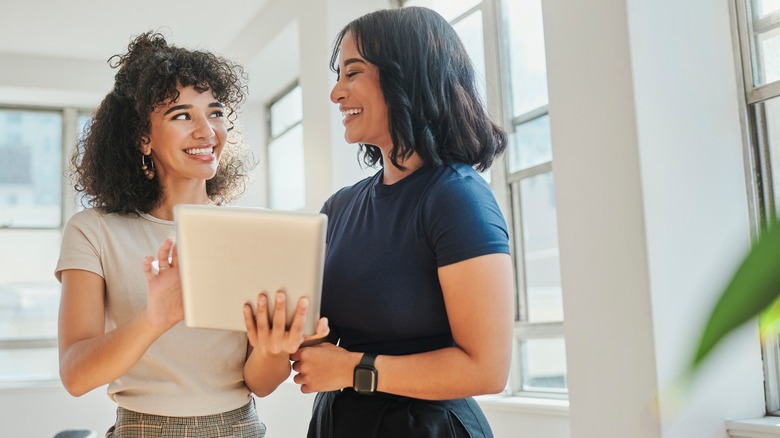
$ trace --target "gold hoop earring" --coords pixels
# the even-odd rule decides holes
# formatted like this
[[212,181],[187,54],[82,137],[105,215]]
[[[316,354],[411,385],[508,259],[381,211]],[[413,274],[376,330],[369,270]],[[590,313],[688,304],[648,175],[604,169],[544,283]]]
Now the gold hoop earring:
[[[152,180],[155,176],[154,164],[151,155],[146,155],[142,154],[141,164],[141,169],[145,176],[147,180]],[[147,166],[147,157],[149,164]]]

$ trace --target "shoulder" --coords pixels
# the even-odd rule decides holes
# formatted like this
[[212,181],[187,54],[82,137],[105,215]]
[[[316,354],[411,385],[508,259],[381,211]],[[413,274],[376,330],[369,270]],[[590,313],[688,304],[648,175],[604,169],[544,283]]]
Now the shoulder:
[[69,218],[68,223],[77,224],[85,224],[101,222],[125,222],[135,220],[140,216],[137,214],[129,214],[108,212],[100,208],[88,208],[83,210],[82,210],[75,213]]
[[484,201],[495,202],[492,190],[485,179],[475,170],[464,163],[453,163],[436,169],[428,186],[429,202],[450,204],[463,202],[470,203],[475,202],[479,203]]

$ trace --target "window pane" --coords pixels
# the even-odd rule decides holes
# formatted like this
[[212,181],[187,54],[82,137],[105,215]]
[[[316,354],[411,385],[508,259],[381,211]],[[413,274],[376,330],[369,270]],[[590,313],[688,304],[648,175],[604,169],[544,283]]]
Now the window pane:
[[509,172],[515,172],[548,162],[552,160],[552,155],[549,120],[549,116],[545,115],[526,123],[516,126],[509,145],[508,155],[509,161]]
[[59,379],[58,356],[58,352],[57,348],[33,348],[29,349],[0,350],[0,383],[5,383],[39,381],[50,381]]
[[274,209],[297,210],[305,207],[305,184],[303,138],[303,126],[299,124],[283,135],[269,144],[268,151],[269,197],[269,206]]
[[62,118],[61,113],[24,111],[0,110],[0,180],[0,227],[59,227],[61,223],[60,200],[61,195],[60,190],[61,180]]
[[404,6],[423,6],[434,10],[441,14],[447,21],[452,21],[475,6],[481,3],[481,0],[409,0],[404,2]]
[[0,285],[0,340],[17,339],[57,339],[57,322],[60,292],[59,284],[53,283],[6,283]]
[[766,130],[765,134],[768,142],[769,156],[765,159],[771,165],[772,187],[775,205],[777,209],[776,213],[780,216],[780,96],[759,104],[759,110],[763,110],[765,117],[761,125],[765,126]]
[[503,2],[505,25],[508,30],[508,40],[506,45],[509,51],[513,109],[513,116],[518,116],[548,103],[545,53],[543,29],[541,0],[512,0]]
[[270,137],[276,138],[289,128],[302,120],[302,102],[301,87],[297,86],[277,101],[271,104],[270,111],[271,124],[270,131]]
[[[58,351],[56,347],[57,331],[57,321],[60,293],[59,285],[53,282],[49,284],[41,283],[8,283],[0,284],[0,348],[0,375],[0,383],[9,382],[52,380],[58,380]],[[32,344],[25,347],[23,342],[34,340],[39,342],[48,340],[52,346],[41,348]],[[17,341],[15,348],[7,349],[9,341]],[[31,259],[28,263],[37,263]],[[47,268],[53,268],[52,264]]]
[[755,2],[756,12],[758,17],[762,17],[770,14],[779,10],[780,10],[780,0],[758,0]]
[[520,184],[523,233],[526,293],[529,322],[550,322],[563,320],[557,228],[557,217],[552,172],[547,172],[539,175],[521,180]]
[[756,81],[756,85],[766,84],[774,81],[780,78],[780,28],[774,30],[756,35],[757,50]]
[[476,11],[457,23],[453,26],[461,39],[477,73],[477,77],[480,94],[484,102],[486,98],[486,85],[484,47],[483,40],[482,11]]
[[530,339],[522,342],[523,374],[523,391],[545,391],[556,390],[565,391],[567,387],[567,371],[566,366],[565,343],[563,339],[558,338],[554,339]]

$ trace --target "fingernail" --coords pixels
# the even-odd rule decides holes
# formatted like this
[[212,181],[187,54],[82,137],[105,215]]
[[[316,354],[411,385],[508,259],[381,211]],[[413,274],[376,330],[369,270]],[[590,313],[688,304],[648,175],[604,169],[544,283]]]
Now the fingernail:
[[265,304],[266,302],[266,296],[263,294],[261,294],[258,300],[261,304]]
[[282,303],[285,299],[285,294],[281,292],[277,292],[276,297],[276,302]]

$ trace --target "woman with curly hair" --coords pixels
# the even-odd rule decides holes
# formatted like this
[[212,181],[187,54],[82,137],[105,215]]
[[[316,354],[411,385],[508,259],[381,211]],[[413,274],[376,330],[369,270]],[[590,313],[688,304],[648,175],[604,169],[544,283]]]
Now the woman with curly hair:
[[507,136],[488,116],[477,89],[474,69],[455,30],[438,14],[426,8],[412,7],[372,12],[349,23],[338,35],[330,64],[338,76],[330,97],[342,112],[346,141],[360,144],[366,163],[383,165],[375,175],[337,192],[321,208],[328,216],[327,250],[320,312],[330,321],[333,342],[302,348],[293,355],[295,379],[305,393],[318,392],[308,437],[364,437],[493,437],[487,420],[471,396],[503,391],[509,371],[514,317],[512,264],[506,223],[489,186],[476,170],[486,170],[506,146]]
[[[65,227],[60,257],[54,274],[63,283],[59,322],[60,375],[65,388],[76,397],[107,383],[109,396],[118,404],[116,424],[108,431],[108,437],[155,436],[198,437],[263,437],[266,427],[259,421],[251,393],[263,397],[271,392],[290,375],[289,353],[295,351],[303,340],[302,327],[306,303],[301,301],[289,331],[281,324],[269,324],[265,294],[258,298],[257,317],[245,308],[247,332],[187,328],[184,324],[176,252],[173,242],[173,207],[178,203],[218,205],[233,201],[242,193],[250,169],[246,149],[234,125],[237,110],[245,96],[243,68],[209,52],[188,50],[168,44],[162,35],[149,32],[134,38],[125,54],[112,57],[112,67],[117,68],[114,87],[99,106],[73,157],[77,190],[83,192],[91,207],[74,215]],[[154,270],[154,258],[147,254],[156,254],[160,266]],[[285,305],[277,305],[283,321]],[[285,300],[283,293],[274,299]]]

